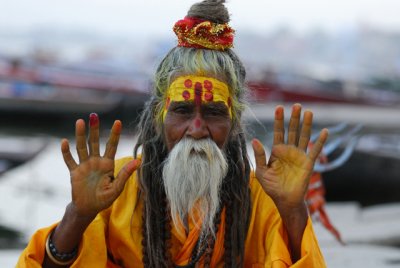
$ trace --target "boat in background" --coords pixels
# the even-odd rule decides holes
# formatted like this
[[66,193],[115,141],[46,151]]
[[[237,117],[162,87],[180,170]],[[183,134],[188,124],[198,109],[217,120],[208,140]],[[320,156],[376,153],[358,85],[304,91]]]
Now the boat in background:
[[[332,201],[339,202],[353,200],[357,201],[363,206],[368,206],[386,203],[400,202],[400,133],[388,133],[376,132],[374,133],[366,133],[360,136],[356,147],[353,153],[345,163],[340,168],[324,173],[323,176],[327,192],[326,197],[328,201]],[[331,154],[332,159],[339,156],[346,147],[341,147]]]
[[19,60],[0,60],[0,111],[11,113],[53,115],[86,115],[91,112],[96,112],[100,114],[106,114],[115,111],[125,112],[140,109],[148,96],[147,88],[149,83],[146,79],[139,76],[115,71],[105,68],[101,70],[87,67],[83,65],[66,66],[59,64],[42,64],[31,62],[23,62]]
[[261,77],[252,79],[248,84],[250,91],[250,101],[258,103],[272,102],[293,103],[314,103],[333,104],[356,105],[372,106],[383,107],[400,106],[400,92],[393,90],[389,90],[386,88],[379,88],[371,82],[365,81],[344,81],[335,79],[327,80],[318,79],[303,75],[290,73],[281,73],[267,72]]
[[44,137],[14,136],[8,136],[1,134],[0,137],[0,175],[1,175],[11,169],[27,162],[31,160],[41,152],[42,152],[48,143],[48,138]]

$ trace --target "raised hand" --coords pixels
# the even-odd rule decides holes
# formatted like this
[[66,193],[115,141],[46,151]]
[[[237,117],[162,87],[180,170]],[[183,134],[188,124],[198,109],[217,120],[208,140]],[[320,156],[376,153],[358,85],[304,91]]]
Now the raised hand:
[[267,164],[265,151],[260,141],[256,139],[253,140],[252,145],[254,150],[256,165],[256,176],[264,190],[273,200],[279,210],[292,210],[300,207],[304,207],[304,201],[308,186],[310,176],[313,170],[314,164],[328,136],[328,130],[324,129],[320,132],[320,136],[309,153],[305,154],[311,133],[312,121],[313,115],[311,111],[305,111],[302,126],[300,126],[301,108],[301,104],[295,104],[292,108],[292,112],[289,124],[288,138],[285,144],[284,110],[282,106],[278,106],[275,111],[274,132],[274,140],[270,158]]
[[84,120],[80,119],[76,122],[76,148],[79,159],[79,165],[73,158],[71,154],[68,141],[64,139],[61,144],[61,148],[64,160],[70,172],[71,183],[72,187],[72,205],[78,215],[88,217],[95,217],[98,213],[112,204],[115,199],[119,196],[123,189],[127,180],[133,172],[140,164],[140,160],[133,160],[124,166],[114,179],[114,160],[122,127],[121,123],[118,119],[113,124],[103,157],[100,155],[99,136],[99,120],[97,114],[91,113],[90,118],[89,138],[86,144],[86,137],[85,124]]

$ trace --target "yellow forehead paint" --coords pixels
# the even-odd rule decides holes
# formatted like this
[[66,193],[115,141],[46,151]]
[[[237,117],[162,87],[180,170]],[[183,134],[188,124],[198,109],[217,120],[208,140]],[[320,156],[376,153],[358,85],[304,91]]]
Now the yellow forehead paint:
[[169,106],[172,101],[178,102],[183,101],[194,101],[196,105],[200,105],[201,103],[214,102],[219,102],[221,101],[228,107],[230,116],[232,117],[232,102],[227,84],[214,78],[201,76],[184,76],[176,78],[170,86],[167,91],[167,96],[165,105],[163,113],[163,119],[165,119]]

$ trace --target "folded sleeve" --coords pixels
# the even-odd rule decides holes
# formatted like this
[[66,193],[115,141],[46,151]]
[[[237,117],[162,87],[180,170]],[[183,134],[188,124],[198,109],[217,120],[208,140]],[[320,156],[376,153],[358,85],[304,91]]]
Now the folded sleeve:
[[[110,214],[112,210],[112,205],[111,207],[100,212],[97,216],[89,225],[85,231],[79,246],[78,255],[74,263],[69,267],[116,267],[108,257],[108,253],[107,249],[110,243],[108,233]],[[39,230],[35,232],[28,244],[20,256],[18,261],[16,267],[21,268],[30,268],[41,267],[45,256],[45,244],[48,236],[57,225],[59,223],[55,223],[48,227]],[[124,159],[117,160],[115,166],[115,174],[117,174],[124,164],[130,161],[133,158],[122,158]]]
[[313,231],[311,218],[308,218],[307,224],[304,230],[301,247],[301,258],[296,263],[292,263],[289,248],[288,236],[281,220],[278,221],[276,226],[275,226],[269,231],[270,235],[266,239],[266,244],[267,258],[264,267],[281,268],[291,267],[296,268],[321,268],[326,267],[324,259],[319,247],[314,231]]
[[45,242],[48,236],[51,232],[57,225],[57,223],[46,228],[40,229],[35,232],[27,246],[24,250],[20,256],[16,267],[21,268],[32,268],[41,267],[44,259],[45,254]]
[[292,263],[288,235],[276,206],[270,197],[265,192],[254,177],[251,181],[252,213],[250,221],[248,235],[246,240],[245,261],[245,267],[285,268],[289,267],[300,268],[321,268],[326,267],[324,259],[319,247],[318,242],[313,229],[311,218],[308,218],[306,227],[303,234],[301,248],[301,257],[296,263]]
[[[100,213],[84,232],[83,238],[79,246],[78,256],[75,261],[70,267],[107,267],[107,252],[105,234],[105,230],[106,226],[101,214]],[[48,236],[57,225],[57,223],[39,230],[35,232],[27,246],[20,256],[17,265],[18,268],[25,268],[41,267],[45,256],[45,243]]]

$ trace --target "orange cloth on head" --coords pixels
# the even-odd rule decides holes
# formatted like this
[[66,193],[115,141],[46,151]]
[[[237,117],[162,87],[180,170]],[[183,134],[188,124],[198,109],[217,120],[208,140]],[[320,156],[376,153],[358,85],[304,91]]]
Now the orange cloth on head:
[[[105,267],[143,267],[142,260],[142,201],[137,199],[138,183],[134,173],[126,184],[124,190],[111,207],[101,212],[88,227],[85,232],[79,248],[78,257],[71,267],[94,267],[98,268]],[[292,265],[288,245],[288,238],[279,214],[272,200],[266,195],[256,179],[252,176],[251,183],[251,195],[252,209],[250,223],[245,245],[244,267],[261,267],[282,268],[290,267],[299,268],[326,267],[309,219],[303,235],[301,251],[301,259]],[[25,250],[21,254],[17,266],[25,268],[40,267],[45,255],[45,242],[48,235],[56,225],[54,224],[35,233]],[[171,252],[176,264],[186,264],[190,259],[191,251],[196,241],[194,232],[190,231],[188,237],[179,233],[174,228],[171,233]],[[224,213],[221,218],[221,222],[211,261],[211,267],[223,267]],[[116,162],[116,174],[128,162],[132,158],[124,158]]]

